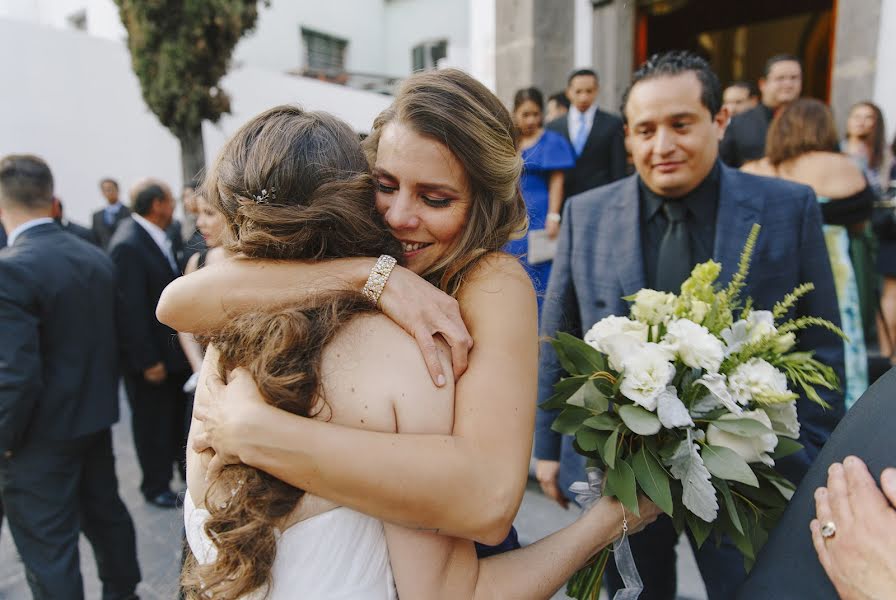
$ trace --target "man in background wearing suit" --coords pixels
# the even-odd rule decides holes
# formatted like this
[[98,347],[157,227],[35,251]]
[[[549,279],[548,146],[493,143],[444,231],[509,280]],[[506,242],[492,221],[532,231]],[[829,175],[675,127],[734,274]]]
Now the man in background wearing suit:
[[107,249],[112,237],[120,223],[129,217],[131,211],[119,201],[119,187],[116,179],[106,178],[100,181],[100,189],[107,202],[107,206],[93,213],[92,220],[92,229],[102,248]]
[[[553,337],[561,330],[581,337],[593,324],[610,315],[627,315],[630,309],[623,298],[645,287],[677,293],[695,264],[713,259],[722,265],[721,283],[726,285],[737,270],[740,255],[753,223],[762,224],[744,294],[753,298],[757,307],[768,309],[797,285],[811,281],[817,288],[801,300],[795,310],[797,316],[812,315],[840,323],[831,267],[827,258],[818,205],[811,188],[779,180],[748,175],[721,165],[718,159],[718,142],[729,116],[721,106],[721,85],[705,60],[691,53],[677,51],[651,57],[636,73],[622,101],[628,139],[638,174],[570,199],[564,208],[557,253],[543,304],[541,335]],[[676,593],[675,531],[670,518],[662,517],[629,540],[644,586],[642,600],[674,600]],[[565,504],[563,493],[573,481],[584,479],[584,459],[573,451],[571,438],[554,433],[550,427],[558,411],[538,411],[534,446],[537,478],[546,494]],[[844,412],[843,394],[828,391],[822,395],[832,408],[826,410],[804,398],[798,400],[803,451],[778,462],[777,468],[794,481],[800,480]],[[711,600],[729,599],[745,576],[742,558],[728,539],[718,549],[711,542],[694,551]],[[815,329],[800,333],[799,349],[815,351],[817,358],[843,376],[843,344],[831,333]],[[563,374],[554,349],[545,342],[540,357],[538,398],[544,403]],[[613,564],[609,564],[606,579],[611,590],[622,586]]]
[[624,177],[626,170],[626,153],[622,120],[618,116],[599,110],[596,100],[599,89],[598,77],[595,71],[588,69],[574,71],[569,77],[566,94],[571,103],[567,114],[547,124],[548,128],[564,136],[572,144],[577,156],[576,165],[565,173],[564,194],[567,198]]
[[137,183],[131,192],[133,213],[118,228],[109,245],[109,253],[117,268],[119,289],[123,300],[120,314],[125,380],[132,411],[132,424],[136,449],[143,476],[141,490],[147,501],[159,507],[175,508],[177,498],[170,488],[173,467],[176,463],[182,471],[185,453],[187,397],[182,388],[191,373],[189,365],[177,340],[176,332],[158,321],[155,315],[156,306],[163,289],[180,273],[166,228],[171,225],[175,203],[168,186],[157,180],[147,179]]
[[14,155],[0,159],[0,202],[3,223],[9,232],[9,246],[0,251],[0,493],[12,536],[24,563],[33,596],[40,599],[81,599],[83,594],[78,547],[79,531],[83,531],[93,548],[103,589],[103,599],[133,598],[139,578],[133,522],[118,494],[110,427],[118,420],[118,375],[115,315],[116,294],[114,266],[101,250],[63,231],[52,218],[53,180],[48,166],[36,156]]
[[76,236],[96,246],[99,246],[99,242],[92,230],[70,221],[64,217],[64,214],[62,202],[56,197],[53,198],[53,210],[52,217],[60,226],[63,230]]
[[758,81],[762,100],[757,106],[743,113],[732,117],[722,140],[720,150],[721,159],[729,166],[738,168],[747,162],[757,160],[765,156],[765,146],[768,129],[775,114],[788,104],[798,99],[801,93],[802,79],[801,65],[798,58],[791,55],[784,54],[774,56],[767,61],[763,77]]

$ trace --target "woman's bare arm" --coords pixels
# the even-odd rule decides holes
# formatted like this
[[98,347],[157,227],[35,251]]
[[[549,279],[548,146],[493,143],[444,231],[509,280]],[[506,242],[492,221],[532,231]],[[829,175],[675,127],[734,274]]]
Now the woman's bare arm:
[[[459,300],[465,320],[475,340],[467,372],[456,383],[454,430],[452,436],[374,433],[296,417],[263,404],[253,381],[245,376],[236,376],[228,386],[216,390],[214,403],[198,404],[194,414],[205,422],[205,433],[196,439],[199,450],[211,442],[223,462],[234,457],[303,489],[386,521],[435,530],[451,535],[495,544],[503,540],[518,509],[525,487],[532,441],[537,369],[537,308],[531,283],[519,264],[510,257],[500,256],[488,259],[466,284]],[[396,374],[403,367],[395,364]]]
[[[549,598],[592,556],[622,534],[623,512],[621,504],[614,499],[604,498],[574,523],[528,546],[484,559],[478,559],[473,544],[468,541],[384,524],[399,596],[411,598],[493,600],[497,598],[510,598],[524,600],[544,600]],[[629,532],[634,533],[656,519],[660,511],[654,504],[642,498],[640,502],[640,518],[626,511]]]
[[261,260],[234,257],[195,271],[175,280],[164,290],[157,307],[157,316],[160,321],[179,331],[200,333],[222,328],[235,314],[262,307],[276,308],[303,301],[315,293],[342,290],[361,290],[376,259],[357,258],[312,262]]
[[[548,214],[560,214],[562,211],[565,177],[563,171],[554,171],[550,173],[549,182],[549,189],[548,187],[549,199]],[[545,226],[548,234],[551,239],[556,238],[559,233],[559,221],[548,220]]]
[[[373,258],[352,258],[313,262],[259,260],[233,256],[173,281],[164,291],[157,307],[157,316],[160,321],[179,331],[198,333],[219,329],[235,315],[251,310],[271,309],[301,302],[318,293],[343,290],[361,290],[375,262]],[[420,348],[433,381],[440,385],[444,385],[445,375],[433,337],[440,334],[451,348],[454,377],[459,377],[466,369],[472,340],[462,319],[457,301],[406,269],[397,266],[393,271],[380,299],[380,307],[386,315],[414,337]]]

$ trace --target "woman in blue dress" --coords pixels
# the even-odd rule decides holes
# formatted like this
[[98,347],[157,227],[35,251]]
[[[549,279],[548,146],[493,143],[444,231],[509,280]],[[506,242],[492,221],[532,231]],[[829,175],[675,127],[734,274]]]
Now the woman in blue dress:
[[[524,160],[524,170],[521,180],[521,189],[528,210],[529,228],[527,236],[510,242],[506,248],[509,253],[519,256],[532,281],[537,293],[539,315],[551,268],[552,261],[545,257],[544,246],[554,242],[559,232],[560,214],[563,200],[564,170],[574,167],[576,158],[572,146],[563,136],[543,128],[543,94],[536,88],[524,88],[515,94],[513,115],[518,131],[518,144]],[[534,239],[530,253],[530,238]]]

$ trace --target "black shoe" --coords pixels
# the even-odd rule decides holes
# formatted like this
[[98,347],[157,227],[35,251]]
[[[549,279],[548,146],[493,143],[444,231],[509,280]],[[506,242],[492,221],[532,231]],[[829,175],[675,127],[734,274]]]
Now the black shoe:
[[166,490],[151,498],[147,498],[147,502],[160,508],[164,508],[168,509],[177,507],[177,495],[170,490]]

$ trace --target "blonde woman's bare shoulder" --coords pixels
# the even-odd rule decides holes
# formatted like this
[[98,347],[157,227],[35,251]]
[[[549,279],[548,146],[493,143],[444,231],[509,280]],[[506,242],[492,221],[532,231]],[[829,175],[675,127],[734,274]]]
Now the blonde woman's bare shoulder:
[[495,283],[501,283],[522,284],[526,287],[532,287],[529,277],[517,258],[504,252],[491,252],[480,259],[466,277],[461,292],[468,288],[483,287],[488,288]]
[[471,333],[476,339],[476,333],[484,324],[498,326],[506,319],[517,322],[521,326],[528,320],[537,325],[537,304],[535,291],[531,281],[518,259],[508,254],[496,252],[483,257],[468,276],[461,288],[458,297],[464,319]]
[[848,197],[862,190],[868,184],[861,169],[853,159],[844,154],[835,152],[814,152],[804,156],[799,167],[801,178],[811,185],[819,195],[834,199]]
[[775,177],[776,173],[774,168],[766,157],[762,159],[751,161],[744,164],[740,169],[742,172],[755,175],[770,177]]

